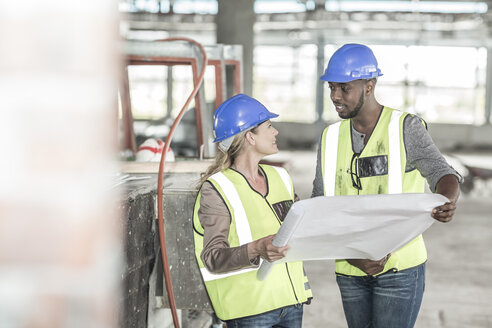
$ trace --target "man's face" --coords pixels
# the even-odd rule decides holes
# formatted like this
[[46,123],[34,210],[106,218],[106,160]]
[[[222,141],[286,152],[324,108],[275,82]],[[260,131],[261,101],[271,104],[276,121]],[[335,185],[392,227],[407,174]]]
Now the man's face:
[[357,80],[344,83],[329,82],[330,96],[337,112],[340,118],[345,119],[356,117],[360,110],[364,104],[364,88],[366,81],[364,80]]

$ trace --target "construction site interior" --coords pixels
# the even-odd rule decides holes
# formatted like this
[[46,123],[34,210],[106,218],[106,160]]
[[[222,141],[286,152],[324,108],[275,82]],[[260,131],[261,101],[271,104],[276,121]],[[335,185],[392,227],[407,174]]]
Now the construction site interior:
[[[339,120],[326,84],[320,78],[331,56],[344,43],[362,43],[373,49],[383,74],[377,81],[376,98],[384,105],[417,115],[426,121],[429,134],[445,158],[463,177],[455,218],[448,223],[435,222],[424,234],[428,255],[424,298],[415,327],[457,328],[492,327],[492,176],[492,1],[369,0],[119,0],[82,2],[71,0],[62,2],[0,2],[0,82],[1,126],[3,152],[0,203],[0,327],[40,327],[214,328],[226,326],[216,318],[195,258],[192,221],[198,181],[219,150],[213,140],[213,113],[226,99],[241,93],[254,97],[279,116],[271,122],[278,131],[278,153],[265,158],[263,162],[285,168],[292,178],[296,194],[302,200],[311,198],[320,136],[326,126]],[[315,298],[304,308],[303,327],[347,327],[332,260],[305,261],[304,266]]]

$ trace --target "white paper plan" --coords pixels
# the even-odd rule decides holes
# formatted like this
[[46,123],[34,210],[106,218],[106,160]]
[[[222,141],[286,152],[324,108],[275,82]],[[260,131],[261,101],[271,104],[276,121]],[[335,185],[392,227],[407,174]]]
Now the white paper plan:
[[330,259],[367,259],[378,260],[397,250],[429,228],[435,221],[431,216],[432,209],[449,201],[446,197],[439,194],[417,193],[406,193],[404,194],[391,194],[348,196],[322,196],[299,201],[293,204],[273,241],[274,245],[279,247],[288,244],[290,247],[285,258],[271,263],[263,260],[258,273],[258,279],[263,280],[274,264],[285,262]]

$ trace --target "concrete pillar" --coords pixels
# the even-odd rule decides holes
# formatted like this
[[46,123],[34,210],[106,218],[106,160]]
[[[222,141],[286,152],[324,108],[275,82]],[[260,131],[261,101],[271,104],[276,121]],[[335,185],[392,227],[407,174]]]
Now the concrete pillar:
[[325,8],[325,6],[326,0],[315,0],[314,2],[314,6],[313,10],[324,10]]
[[[243,90],[244,94],[252,95],[253,73],[253,61],[254,35],[253,26],[255,21],[254,4],[254,0],[242,0],[238,1],[224,0],[218,0],[218,13],[216,17],[217,31],[217,43],[230,44],[239,44],[243,46]],[[231,80],[228,75],[229,82]]]
[[492,48],[488,48],[487,51],[487,62],[486,79],[485,94],[486,92],[485,113],[485,123],[489,125],[492,121],[491,120],[492,98]]

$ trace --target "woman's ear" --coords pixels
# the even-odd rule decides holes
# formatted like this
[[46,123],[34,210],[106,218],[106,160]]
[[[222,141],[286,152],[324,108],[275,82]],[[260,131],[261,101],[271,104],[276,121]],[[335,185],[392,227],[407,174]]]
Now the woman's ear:
[[255,141],[254,134],[250,131],[249,130],[246,134],[246,140],[249,144],[254,145],[255,145]]

